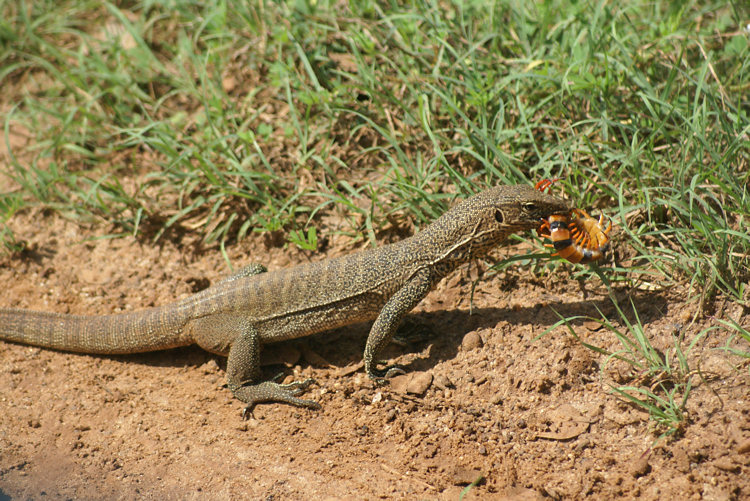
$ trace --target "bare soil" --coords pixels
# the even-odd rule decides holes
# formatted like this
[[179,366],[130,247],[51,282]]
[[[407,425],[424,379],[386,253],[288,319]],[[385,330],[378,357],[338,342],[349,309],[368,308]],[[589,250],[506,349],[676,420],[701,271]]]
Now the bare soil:
[[[597,315],[597,307],[614,320],[618,317],[597,284],[577,283],[565,272],[541,282],[521,267],[481,279],[470,303],[470,289],[479,269],[472,265],[444,280],[410,316],[405,347],[393,344],[386,356],[409,370],[386,387],[377,387],[362,373],[361,356],[369,326],[363,325],[266,347],[266,376],[313,377],[317,383],[306,394],[324,405],[320,412],[276,404],[257,406],[249,420],[241,420],[241,406],[224,386],[225,360],[193,347],[133,356],[96,356],[71,354],[0,342],[0,499],[457,499],[468,484],[483,477],[464,499],[750,499],[750,417],[748,364],[720,349],[728,335],[718,328],[705,335],[692,352],[691,363],[701,362],[687,406],[689,420],[676,438],[656,440],[659,432],[647,414],[610,393],[610,384],[639,384],[637,373],[588,349],[561,327],[537,339],[560,315]],[[219,252],[196,252],[196,242],[165,240],[156,244],[131,238],[103,239],[104,230],[88,229],[53,215],[29,212],[11,221],[17,236],[29,244],[25,253],[0,260],[0,305],[73,313],[105,314],[171,302],[202,289],[229,272]],[[667,354],[677,333],[691,340],[697,332],[717,324],[715,317],[690,323],[697,305],[685,303],[685,293],[630,291],[653,344]],[[258,235],[228,249],[233,263],[263,262],[275,268],[354,251],[335,238],[326,252],[307,255],[300,251],[268,246],[268,239]],[[613,335],[593,322],[582,321],[573,326],[580,340],[615,351],[620,347]],[[724,304],[723,312],[750,324],[750,315],[737,305]],[[497,258],[520,252],[517,246],[497,250]]]

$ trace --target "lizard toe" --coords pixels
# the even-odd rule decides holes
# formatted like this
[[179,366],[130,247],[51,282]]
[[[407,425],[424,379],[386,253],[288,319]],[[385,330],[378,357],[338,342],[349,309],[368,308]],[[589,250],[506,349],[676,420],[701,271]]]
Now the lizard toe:
[[401,375],[406,373],[404,369],[399,366],[395,365],[391,365],[383,368],[384,369],[373,368],[368,371],[368,376],[378,384],[383,385],[390,383],[388,380],[398,375]]
[[266,402],[276,402],[285,403],[299,407],[303,407],[317,410],[321,408],[320,404],[312,400],[297,398],[298,395],[305,391],[314,380],[309,379],[302,381],[298,381],[286,384],[281,384],[270,381],[263,382],[258,384],[241,386],[232,390],[235,397],[247,404],[243,411],[242,416],[244,420],[252,414],[252,410],[256,404]]

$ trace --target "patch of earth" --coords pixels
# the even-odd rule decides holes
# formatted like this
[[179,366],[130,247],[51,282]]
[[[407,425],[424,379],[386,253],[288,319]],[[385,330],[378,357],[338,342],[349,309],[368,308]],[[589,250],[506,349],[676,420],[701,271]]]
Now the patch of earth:
[[[691,362],[701,368],[686,407],[690,419],[677,439],[660,440],[647,414],[611,394],[610,384],[634,384],[636,376],[625,366],[583,347],[563,326],[537,338],[562,316],[605,314],[617,322],[611,303],[595,284],[577,284],[565,271],[541,281],[519,266],[481,280],[470,298],[478,267],[470,265],[445,279],[410,316],[406,336],[418,332],[404,346],[392,345],[385,355],[409,371],[385,387],[376,387],[362,372],[360,360],[369,326],[362,325],[265,347],[266,377],[285,371],[292,378],[313,377],[317,383],[305,394],[324,405],[319,412],[276,404],[258,406],[248,421],[240,419],[242,406],[224,386],[225,360],[194,347],[130,356],[95,356],[71,354],[0,342],[0,499],[136,498],[191,499],[457,499],[467,485],[483,477],[464,499],[748,499],[750,495],[750,419],[748,363],[725,352],[726,332],[710,329],[691,352]],[[129,238],[105,239],[103,230],[92,230],[51,215],[25,212],[9,223],[18,237],[29,245],[24,254],[0,259],[0,305],[72,313],[103,314],[169,303],[202,289],[230,272],[219,252],[196,252],[196,242],[167,240],[154,244]],[[718,323],[714,317],[691,322],[696,306],[683,291],[646,292],[634,290],[620,298],[622,305],[633,299],[652,344],[667,354],[677,335],[689,339]],[[333,238],[326,252],[313,254],[267,246],[268,240],[258,235],[230,248],[229,257],[236,266],[261,261],[273,269],[353,251],[344,238]],[[572,326],[580,340],[613,351],[621,348],[613,333],[583,319]],[[728,303],[723,312],[749,326],[750,313]],[[498,258],[519,253],[518,246],[497,250]]]

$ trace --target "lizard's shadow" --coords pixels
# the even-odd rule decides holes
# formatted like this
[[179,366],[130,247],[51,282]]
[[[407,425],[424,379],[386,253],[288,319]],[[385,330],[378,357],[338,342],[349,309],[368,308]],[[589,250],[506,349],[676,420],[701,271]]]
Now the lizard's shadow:
[[[412,370],[428,370],[439,362],[455,357],[466,334],[472,331],[494,327],[502,322],[516,326],[534,326],[534,337],[563,318],[578,317],[602,318],[602,313],[616,324],[623,323],[612,302],[605,297],[600,299],[571,302],[556,301],[541,305],[507,308],[484,307],[471,310],[454,309],[412,313],[407,316],[406,323],[416,323],[420,330],[427,330],[430,336],[402,347],[392,343],[383,351],[382,358],[389,363],[403,353],[422,350],[428,344],[433,346],[427,358],[421,358],[402,367],[408,372]],[[312,336],[302,341],[312,350],[336,367],[362,363],[362,355],[371,323],[363,323]],[[666,315],[668,303],[661,293],[645,293],[631,299],[642,323],[648,323]],[[636,321],[628,303],[621,297],[620,303],[624,313],[630,322]],[[568,322],[575,329],[581,326],[589,318],[575,318]],[[273,349],[271,344],[268,349]]]
[[[455,357],[465,335],[471,331],[493,327],[503,322],[516,326],[534,325],[534,337],[558,321],[561,316],[567,318],[577,316],[601,318],[599,311],[617,323],[619,316],[610,300],[605,297],[599,299],[570,302],[557,301],[533,306],[506,308],[484,307],[471,310],[452,309],[412,313],[407,316],[407,323],[415,323],[429,334],[425,339],[409,343],[405,347],[391,343],[384,351],[382,358],[391,363],[400,355],[412,351],[420,351],[428,344],[433,345],[427,358],[422,358],[404,366],[407,372],[411,370],[428,370],[439,362]],[[295,340],[264,345],[262,356],[265,376],[272,376],[280,372],[277,364],[272,371],[268,366],[279,363],[296,364],[301,357],[303,365],[318,365],[322,360],[337,368],[360,364],[371,322],[365,322]],[[216,357],[194,346],[172,350],[115,357],[132,362],[156,366],[199,366]],[[668,303],[661,293],[642,293],[632,298],[641,322],[646,323],[666,315]],[[570,320],[570,325],[575,328],[585,322],[584,318]],[[624,310],[629,320],[633,321],[632,310],[628,305]],[[227,360],[218,356],[220,366],[225,369]],[[628,304],[622,299],[621,304]]]

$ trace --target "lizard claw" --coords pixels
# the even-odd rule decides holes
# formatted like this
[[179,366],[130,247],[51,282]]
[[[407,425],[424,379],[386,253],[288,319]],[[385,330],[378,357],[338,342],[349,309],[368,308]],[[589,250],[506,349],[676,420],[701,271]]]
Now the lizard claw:
[[309,378],[302,381],[294,381],[290,383],[286,384],[279,384],[280,388],[287,390],[294,396],[298,395],[305,391],[309,385],[315,382],[314,378]]
[[402,375],[406,373],[404,369],[396,365],[386,366],[386,367],[382,369],[373,368],[368,371],[368,376],[373,380],[379,385],[384,385],[389,383],[388,380],[398,375]]
[[255,403],[251,404],[249,404],[243,408],[241,416],[242,421],[248,420],[250,416],[253,416],[253,410],[255,406]]

